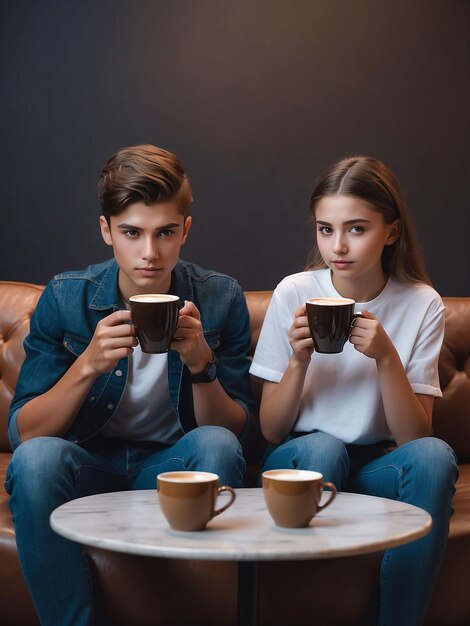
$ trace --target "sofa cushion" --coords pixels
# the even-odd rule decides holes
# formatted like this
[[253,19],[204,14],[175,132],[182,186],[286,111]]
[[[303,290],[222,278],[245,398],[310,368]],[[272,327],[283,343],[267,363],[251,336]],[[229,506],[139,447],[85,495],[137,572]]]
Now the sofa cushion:
[[[92,567],[107,607],[114,620],[113,625],[134,623],[149,624],[174,617],[172,600],[166,602],[166,590],[171,595],[173,581],[195,591],[181,611],[182,623],[189,623],[184,617],[197,607],[203,612],[204,589],[221,587],[225,590],[214,607],[212,623],[233,622],[236,574],[234,564],[147,559],[145,568],[135,567],[129,577],[129,569],[135,557],[111,552],[96,551],[91,553]],[[37,624],[32,605],[21,575],[16,550],[14,530],[3,485],[10,456],[6,438],[6,416],[24,354],[22,344],[29,327],[29,320],[42,290],[42,286],[0,282],[0,601],[2,612],[10,626]],[[373,588],[380,562],[380,553],[355,558],[317,562],[314,567],[308,562],[263,564],[261,574],[260,607],[262,620],[271,625],[290,623],[304,624],[310,617],[309,590],[314,586],[333,588],[343,581],[346,595],[342,612],[346,624],[356,624],[369,600],[367,595]],[[457,452],[461,460],[470,458],[470,366],[468,359],[470,344],[470,298],[444,298],[446,309],[446,334],[439,365],[443,397],[435,401],[434,420],[435,434],[449,442]],[[441,626],[445,624],[469,624],[470,596],[467,583],[468,556],[470,552],[470,464],[461,463],[456,495],[453,502],[455,511],[450,523],[450,536],[445,558],[425,622],[426,626]],[[245,292],[251,318],[252,346],[254,350],[272,292]],[[155,583],[165,577],[165,597],[155,593]],[[131,610],[126,609],[134,580],[136,593]],[[287,584],[291,603],[283,601]],[[146,576],[147,567],[155,576]]]
[[470,312],[470,298],[457,298],[448,297],[443,298],[446,309],[446,326],[444,342],[439,359],[439,374],[443,397],[435,400],[433,415],[433,422],[434,434],[449,443],[456,453],[460,460],[470,460]]
[[38,300],[43,290],[42,286],[24,283],[0,281],[0,451],[8,451],[9,447],[6,434],[6,419],[10,403],[15,389],[20,367],[24,358],[23,341],[29,330],[29,322]]

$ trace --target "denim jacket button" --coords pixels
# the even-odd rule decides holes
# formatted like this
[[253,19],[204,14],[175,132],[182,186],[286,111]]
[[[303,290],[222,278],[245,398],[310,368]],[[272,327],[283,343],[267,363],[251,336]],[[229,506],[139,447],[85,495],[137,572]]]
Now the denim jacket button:
[[120,377],[124,374],[123,373],[122,371],[118,369],[118,370],[115,371],[115,375],[119,377]]
[[111,410],[114,408],[114,404],[110,403],[109,403],[107,407],[110,411]]

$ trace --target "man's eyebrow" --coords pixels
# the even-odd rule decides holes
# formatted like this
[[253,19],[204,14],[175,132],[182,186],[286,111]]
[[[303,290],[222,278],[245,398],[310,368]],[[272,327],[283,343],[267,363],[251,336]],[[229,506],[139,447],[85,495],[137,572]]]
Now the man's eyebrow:
[[[117,224],[117,228],[131,230],[135,230],[141,232],[145,229],[142,228],[131,224],[126,223],[122,223],[118,225]],[[181,224],[177,223],[168,223],[170,224],[162,225],[155,229],[158,231],[170,229],[173,229],[181,227]]]
[[[366,219],[360,218],[356,218],[358,219],[354,219],[343,222],[343,225],[347,225],[359,223],[368,223],[371,221]],[[331,223],[324,221],[320,220],[316,220],[316,223],[319,224],[327,226],[331,226]]]
[[157,228],[156,230],[162,231],[161,230],[173,229],[178,228],[182,226],[182,224],[178,223],[171,223],[164,225]]

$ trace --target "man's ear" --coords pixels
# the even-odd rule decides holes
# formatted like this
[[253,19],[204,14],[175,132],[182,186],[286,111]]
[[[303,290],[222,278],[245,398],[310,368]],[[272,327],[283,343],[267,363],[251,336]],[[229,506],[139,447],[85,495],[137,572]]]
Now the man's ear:
[[387,239],[385,243],[385,245],[391,245],[395,243],[399,237],[400,236],[401,224],[400,220],[396,220],[391,224],[388,227],[389,230]]
[[183,227],[183,234],[182,245],[184,245],[187,239],[190,228],[192,223],[192,219],[191,216],[189,216],[185,218],[185,219]]
[[107,245],[112,246],[112,238],[110,228],[108,223],[105,217],[101,215],[99,219],[100,223],[100,228],[102,237],[104,241]]

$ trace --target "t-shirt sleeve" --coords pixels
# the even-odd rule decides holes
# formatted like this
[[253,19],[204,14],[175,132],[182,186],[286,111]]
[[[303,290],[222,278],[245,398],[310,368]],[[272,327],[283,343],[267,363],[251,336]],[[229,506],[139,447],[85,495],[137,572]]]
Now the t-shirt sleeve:
[[265,380],[278,383],[286,370],[292,353],[292,349],[289,343],[288,336],[289,329],[294,319],[294,313],[285,301],[284,296],[280,296],[278,288],[274,292],[263,323],[252,364],[250,368],[250,373]]
[[441,397],[442,393],[440,387],[438,369],[438,362],[444,336],[445,321],[444,306],[441,299],[437,297],[429,306],[423,320],[412,351],[406,372],[412,388],[415,393]]

